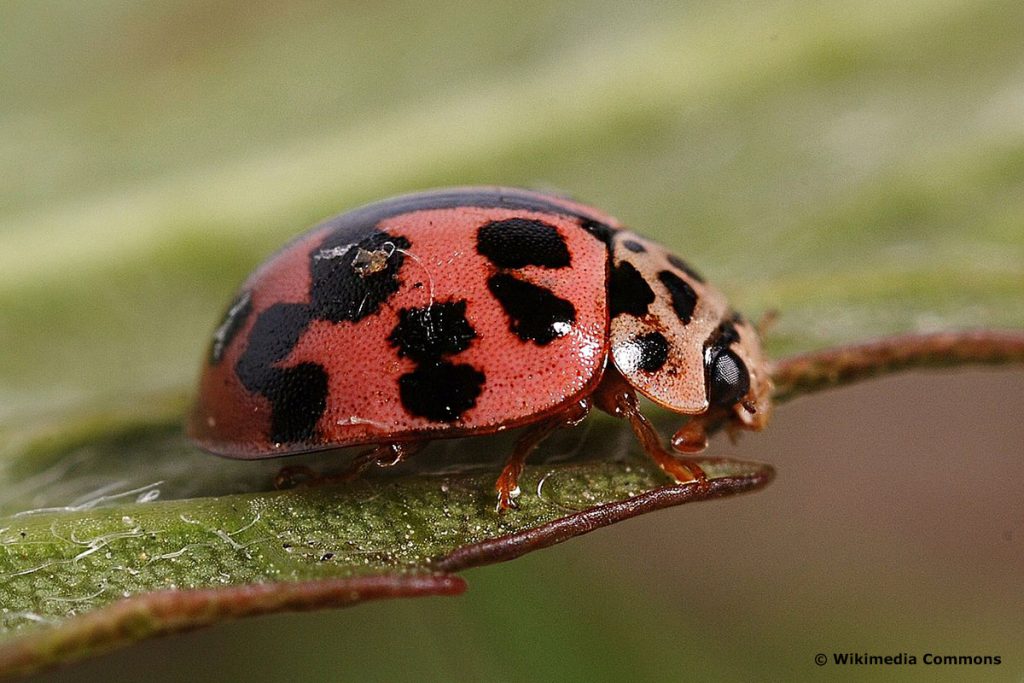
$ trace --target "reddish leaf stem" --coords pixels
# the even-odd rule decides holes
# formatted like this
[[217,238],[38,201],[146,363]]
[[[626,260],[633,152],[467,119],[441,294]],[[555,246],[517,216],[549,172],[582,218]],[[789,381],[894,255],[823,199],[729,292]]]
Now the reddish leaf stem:
[[772,369],[776,401],[782,402],[800,395],[847,384],[876,376],[922,367],[945,367],[976,364],[997,364],[1024,363],[1024,330],[974,330],[919,334],[897,335],[867,342],[831,348],[793,356],[777,362]]
[[435,561],[432,565],[434,569],[445,572],[455,572],[473,567],[511,560],[530,552],[551,546],[569,539],[635,516],[663,508],[755,490],[767,485],[774,477],[774,468],[765,464],[759,464],[753,474],[709,479],[705,487],[701,487],[692,482],[661,487],[629,498],[589,508],[524,531],[464,546]]
[[460,595],[466,588],[464,580],[457,576],[439,575],[382,575],[297,582],[281,582],[203,589],[161,591],[137,595],[68,621],[58,626],[26,634],[0,646],[0,676],[4,677],[28,673],[50,665],[74,660],[148,637],[192,630],[230,619],[287,611],[300,611],[347,606],[368,600],[436,595]]

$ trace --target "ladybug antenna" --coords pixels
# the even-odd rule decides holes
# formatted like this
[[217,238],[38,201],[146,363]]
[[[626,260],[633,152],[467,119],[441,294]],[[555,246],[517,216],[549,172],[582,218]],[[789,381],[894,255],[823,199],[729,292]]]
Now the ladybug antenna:
[[762,314],[754,326],[756,331],[760,337],[764,338],[775,326],[780,316],[780,312],[776,309],[769,309]]

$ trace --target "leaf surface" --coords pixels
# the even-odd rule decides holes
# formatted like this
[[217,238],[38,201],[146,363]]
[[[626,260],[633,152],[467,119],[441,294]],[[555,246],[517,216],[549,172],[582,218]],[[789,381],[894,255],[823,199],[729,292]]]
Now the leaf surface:
[[[213,491],[219,478],[202,476],[223,462],[195,452],[174,426],[134,424],[99,430],[96,436],[49,444],[42,436],[22,452],[21,458],[53,464],[4,499],[8,514],[0,528],[0,631],[0,662],[11,673],[91,653],[147,636],[192,628],[233,617],[290,609],[342,606],[376,598],[461,593],[463,583],[449,572],[514,558],[626,518],[667,506],[744,492],[766,485],[773,475],[769,466],[732,461],[706,462],[712,481],[708,490],[670,484],[657,468],[640,459],[540,464],[525,469],[519,509],[500,515],[494,511],[494,471],[465,465],[447,473],[365,478],[348,485],[196,496]],[[104,480],[109,484],[81,495],[69,505],[18,509],[18,504],[53,502],[53,496],[75,496],[75,487]],[[230,485],[237,488],[266,486],[270,477],[242,477]],[[112,461],[121,463],[120,481],[103,474]],[[167,491],[191,496],[177,500],[154,500]],[[449,460],[454,447],[436,456]],[[8,454],[7,463],[18,462],[19,454]],[[137,482],[162,476],[146,485]]]

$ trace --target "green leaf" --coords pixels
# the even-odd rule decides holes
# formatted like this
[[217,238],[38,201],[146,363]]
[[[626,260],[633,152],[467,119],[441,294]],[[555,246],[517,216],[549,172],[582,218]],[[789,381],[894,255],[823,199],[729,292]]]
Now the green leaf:
[[[264,492],[273,469],[245,467],[203,455],[185,441],[176,424],[138,422],[82,427],[82,434],[68,438],[73,429],[37,438],[4,458],[10,472],[26,468],[33,476],[6,481],[3,504],[8,514],[0,527],[0,669],[29,670],[148,636],[207,624],[222,619],[277,610],[338,606],[375,598],[458,593],[463,584],[447,574],[472,566],[506,560],[649,510],[759,488],[771,479],[769,466],[727,461],[705,463],[712,483],[708,491],[670,484],[658,469],[641,459],[541,464],[526,468],[519,510],[496,514],[492,489],[496,470],[461,467],[450,473],[365,478],[349,485]],[[154,498],[169,491],[188,498],[160,502]],[[451,464],[452,449],[437,455]],[[250,486],[257,492],[225,493]],[[234,472],[243,473],[236,481],[225,479]]]

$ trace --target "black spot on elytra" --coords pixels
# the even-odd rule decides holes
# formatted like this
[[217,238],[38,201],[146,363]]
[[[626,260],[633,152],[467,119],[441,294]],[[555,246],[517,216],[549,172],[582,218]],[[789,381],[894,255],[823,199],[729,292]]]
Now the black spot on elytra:
[[636,268],[629,261],[623,261],[611,269],[609,285],[609,313],[612,318],[624,313],[639,317],[646,315],[650,305],[655,299],[655,295],[651,287]]
[[427,307],[404,308],[399,312],[399,322],[388,338],[389,342],[398,349],[399,355],[411,358],[418,363],[439,360],[443,355],[456,354],[465,350],[476,336],[475,331],[465,316],[467,301],[458,301],[436,302]]
[[482,390],[486,377],[471,365],[465,364],[455,364],[445,361],[437,361],[420,365],[412,372],[402,375],[399,379],[399,389],[401,402],[408,413],[438,422],[451,422],[457,420],[461,414],[473,407]]
[[282,371],[273,365],[288,356],[312,319],[310,308],[306,304],[286,303],[277,303],[263,311],[258,317],[249,334],[248,341],[245,351],[236,364],[236,373],[243,384],[251,391],[267,395],[274,382],[275,377]]
[[459,354],[468,347],[477,334],[465,316],[467,301],[434,302],[429,306],[402,309],[399,313],[399,321],[387,340],[397,348],[399,355],[411,358],[417,365],[413,371],[403,374],[398,380],[400,401],[409,414],[440,422],[451,422],[456,420],[467,410],[475,406],[486,376],[468,364],[454,364],[441,357]]
[[217,364],[222,360],[224,352],[244,325],[252,310],[251,292],[245,291],[238,295],[228,308],[221,323],[215,331],[210,349],[210,364]]
[[561,268],[570,266],[570,255],[564,239],[555,226],[536,220],[521,218],[514,218],[491,222],[479,228],[477,235],[477,250],[497,267],[516,269],[531,265],[549,268]]
[[645,253],[647,250],[645,246],[641,243],[635,240],[629,239],[622,241],[621,245],[628,250],[634,253]]
[[673,254],[668,254],[667,259],[671,265],[687,275],[697,282],[701,283],[705,282],[704,278],[684,261]]
[[615,233],[617,229],[597,220],[586,218],[580,218],[580,225],[584,230],[594,237],[610,247]]
[[319,364],[305,363],[289,368],[279,368],[274,365],[288,356],[312,319],[310,308],[306,304],[278,303],[268,308],[259,315],[249,335],[246,349],[235,365],[236,374],[247,389],[264,396],[271,404],[271,424],[269,438],[274,442],[292,442],[314,439],[316,432],[316,425],[326,407],[327,373]]
[[[400,288],[400,282],[397,276],[406,258],[402,252],[410,247],[409,241],[403,237],[376,230],[352,243],[353,231],[340,230],[331,234],[311,256],[311,306],[317,318],[333,322],[358,321],[377,312],[383,303]],[[387,256],[379,270],[356,266],[356,259],[374,252]]]
[[673,272],[665,270],[658,273],[658,277],[662,284],[668,289],[671,299],[673,309],[684,325],[691,321],[698,297],[696,293],[688,283]]
[[547,289],[519,279],[507,273],[498,273],[488,278],[488,288],[501,305],[510,319],[510,329],[524,341],[531,341],[541,346],[546,345],[568,333],[571,327],[576,321],[576,310],[571,302],[557,296]]
[[316,426],[326,407],[326,400],[328,389],[328,376],[323,367],[314,363],[303,363],[296,366],[276,370],[276,376],[265,394],[273,406],[271,421],[271,440],[278,443],[311,440],[316,437]]

